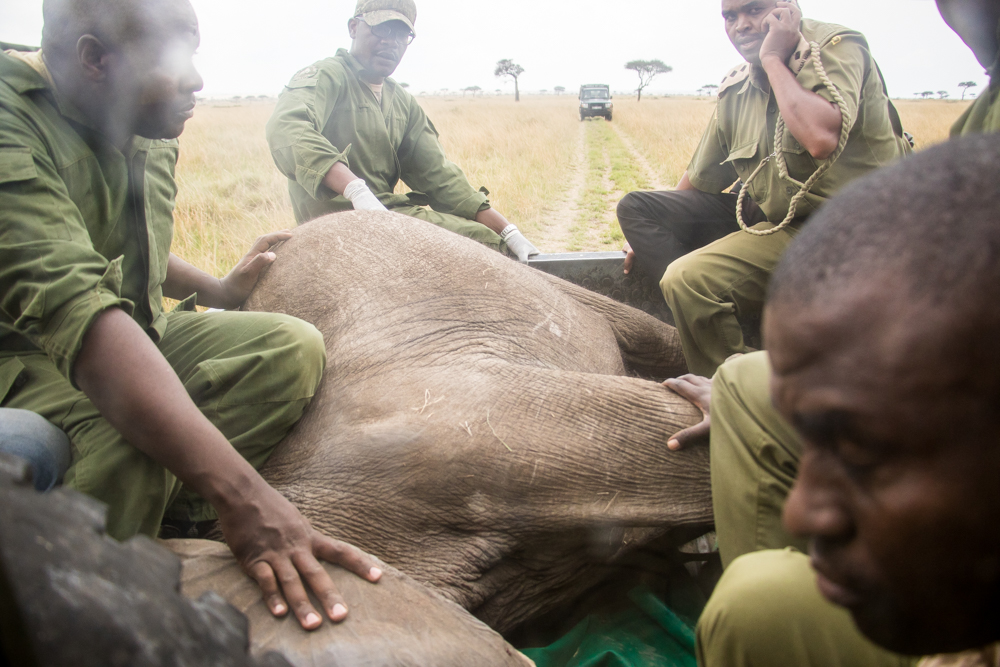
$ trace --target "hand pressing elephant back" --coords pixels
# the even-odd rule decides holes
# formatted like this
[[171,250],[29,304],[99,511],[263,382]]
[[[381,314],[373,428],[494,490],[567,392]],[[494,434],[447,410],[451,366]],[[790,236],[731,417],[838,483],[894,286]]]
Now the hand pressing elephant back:
[[244,308],[291,314],[314,324],[324,335],[329,360],[321,386],[303,418],[261,471],[265,478],[299,507],[318,529],[363,548],[504,631],[576,598],[597,583],[608,562],[674,527],[712,523],[707,448],[670,452],[665,445],[669,435],[700,420],[699,410],[653,380],[686,372],[676,330],[652,317],[508,259],[472,241],[413,218],[386,212],[348,212],[321,218],[295,229]]
[[303,630],[293,615],[276,620],[265,605],[255,582],[247,578],[227,547],[216,542],[201,540],[169,540],[161,543],[173,551],[182,560],[181,589],[185,596],[194,599],[211,592],[220,594],[248,618],[253,654],[276,650],[294,666],[341,667],[530,667],[533,663],[504,641],[502,637],[460,607],[390,567],[385,567],[382,579],[374,586],[341,569],[325,565],[339,590],[352,603],[350,615],[341,624],[326,622],[312,633]]

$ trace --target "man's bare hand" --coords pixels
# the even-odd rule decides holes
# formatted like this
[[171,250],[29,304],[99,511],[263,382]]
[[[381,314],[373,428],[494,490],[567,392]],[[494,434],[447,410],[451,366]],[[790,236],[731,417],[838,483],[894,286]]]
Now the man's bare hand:
[[304,629],[313,630],[321,625],[322,617],[311,604],[306,587],[310,588],[320,601],[327,616],[335,623],[343,620],[348,612],[345,602],[319,560],[333,563],[375,584],[382,574],[374,558],[352,546],[317,532],[290,502],[262,480],[251,495],[252,501],[230,510],[219,510],[220,524],[227,542],[245,572],[257,581],[262,591],[265,603],[275,616],[283,616],[291,609]]
[[772,58],[783,63],[787,62],[798,45],[801,37],[800,30],[802,15],[797,3],[779,1],[770,15],[764,19],[763,25],[767,29],[767,33],[761,45],[759,55],[761,63]]
[[632,248],[627,241],[622,250],[626,253],[624,264],[624,273],[629,274],[633,266],[635,258],[635,254]]
[[246,300],[255,286],[262,270],[271,264],[276,258],[275,253],[269,250],[276,244],[291,238],[292,234],[288,229],[263,235],[257,239],[250,250],[230,272],[220,280],[222,296],[226,303],[225,308],[229,309],[240,307]]
[[680,450],[693,441],[706,438],[709,434],[711,425],[710,410],[712,379],[690,374],[666,380],[663,385],[680,396],[688,400],[701,410],[704,419],[696,425],[683,430],[671,436],[667,444],[668,448],[675,451]]

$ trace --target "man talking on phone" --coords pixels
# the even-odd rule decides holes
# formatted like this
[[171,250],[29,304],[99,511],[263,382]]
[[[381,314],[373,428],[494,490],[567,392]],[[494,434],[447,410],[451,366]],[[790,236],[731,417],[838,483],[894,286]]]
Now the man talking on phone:
[[[717,109],[683,177],[673,192],[631,192],[618,205],[618,218],[628,243],[626,265],[657,279],[676,322],[690,372],[709,378],[728,356],[747,351],[738,319],[755,319],[761,312],[767,281],[780,256],[811,213],[848,182],[909,153],[911,149],[864,36],[843,26],[804,19],[797,3],[771,0],[722,0],[722,15],[730,41],[746,61],[730,70],[719,85]],[[737,180],[743,187],[742,221],[757,235],[741,230],[737,217]]]

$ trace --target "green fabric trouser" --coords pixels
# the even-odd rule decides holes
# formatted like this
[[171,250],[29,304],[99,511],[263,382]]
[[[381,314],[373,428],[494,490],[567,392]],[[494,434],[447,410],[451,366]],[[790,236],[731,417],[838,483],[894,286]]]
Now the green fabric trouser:
[[429,208],[420,206],[403,206],[391,208],[391,211],[426,221],[452,232],[471,239],[499,252],[506,253],[506,245],[501,240],[499,235],[487,227],[475,221],[456,216],[435,211]]
[[[728,235],[677,259],[669,265],[660,282],[660,287],[673,315],[681,340],[684,355],[690,372],[705,377],[712,377],[719,366],[732,354],[747,352],[738,317],[760,317],[769,278],[780,258],[798,230],[798,224],[793,224],[770,236],[755,236],[741,230]],[[774,224],[763,222],[751,227],[756,230],[772,229]]]
[[[201,313],[176,311],[169,314],[167,328],[158,346],[201,411],[255,468],[259,468],[300,417],[318,387],[326,361],[323,336],[309,323],[288,316],[268,313],[223,312]],[[35,411],[66,432],[72,442],[72,461],[63,483],[108,504],[108,533],[121,541],[140,533],[155,537],[165,513],[169,518],[198,521],[216,518],[213,508],[193,493],[181,492],[181,483],[168,471],[130,444],[102,417],[93,404],[62,375],[43,352],[0,357],[0,376],[10,376],[13,369],[28,382],[0,396],[0,406]]]
[[790,548],[786,550],[767,550],[745,555],[735,560],[725,571],[699,620],[696,633],[696,652],[699,665],[705,667],[913,667],[920,659],[891,653],[873,644],[857,630],[848,611],[825,600],[816,586],[815,577],[807,556]]
[[766,352],[754,352],[721,364],[712,385],[710,452],[713,503],[720,554],[726,568],[696,627],[698,664],[704,667],[798,667],[899,666],[916,664],[916,660],[887,652],[867,640],[856,628],[847,611],[826,601],[818,591],[814,574],[804,553],[806,542],[792,537],[782,528],[781,512],[797,473],[803,445],[793,429],[775,410],[770,399],[770,363]]

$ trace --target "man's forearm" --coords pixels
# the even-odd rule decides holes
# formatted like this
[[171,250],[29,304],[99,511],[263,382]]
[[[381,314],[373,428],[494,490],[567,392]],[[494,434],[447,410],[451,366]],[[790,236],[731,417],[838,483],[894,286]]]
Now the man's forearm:
[[487,208],[477,213],[475,220],[499,235],[510,223],[504,216],[492,208]]
[[263,480],[194,404],[170,365],[141,328],[124,311],[112,307],[99,315],[86,334],[83,346],[74,365],[74,379],[102,415],[130,444],[151,457],[219,510],[241,504]]
[[815,159],[826,159],[835,151],[839,143],[842,126],[842,116],[839,108],[821,96],[803,88],[787,65],[776,58],[768,58],[762,62],[782,116],[789,131],[810,154]]
[[339,195],[342,195],[347,185],[358,178],[343,162],[336,162],[323,179],[323,184],[332,191]]
[[166,278],[162,286],[164,296],[174,299],[182,300],[197,292],[199,305],[217,308],[228,308],[233,305],[226,303],[222,286],[220,280],[208,274],[170,253]]

